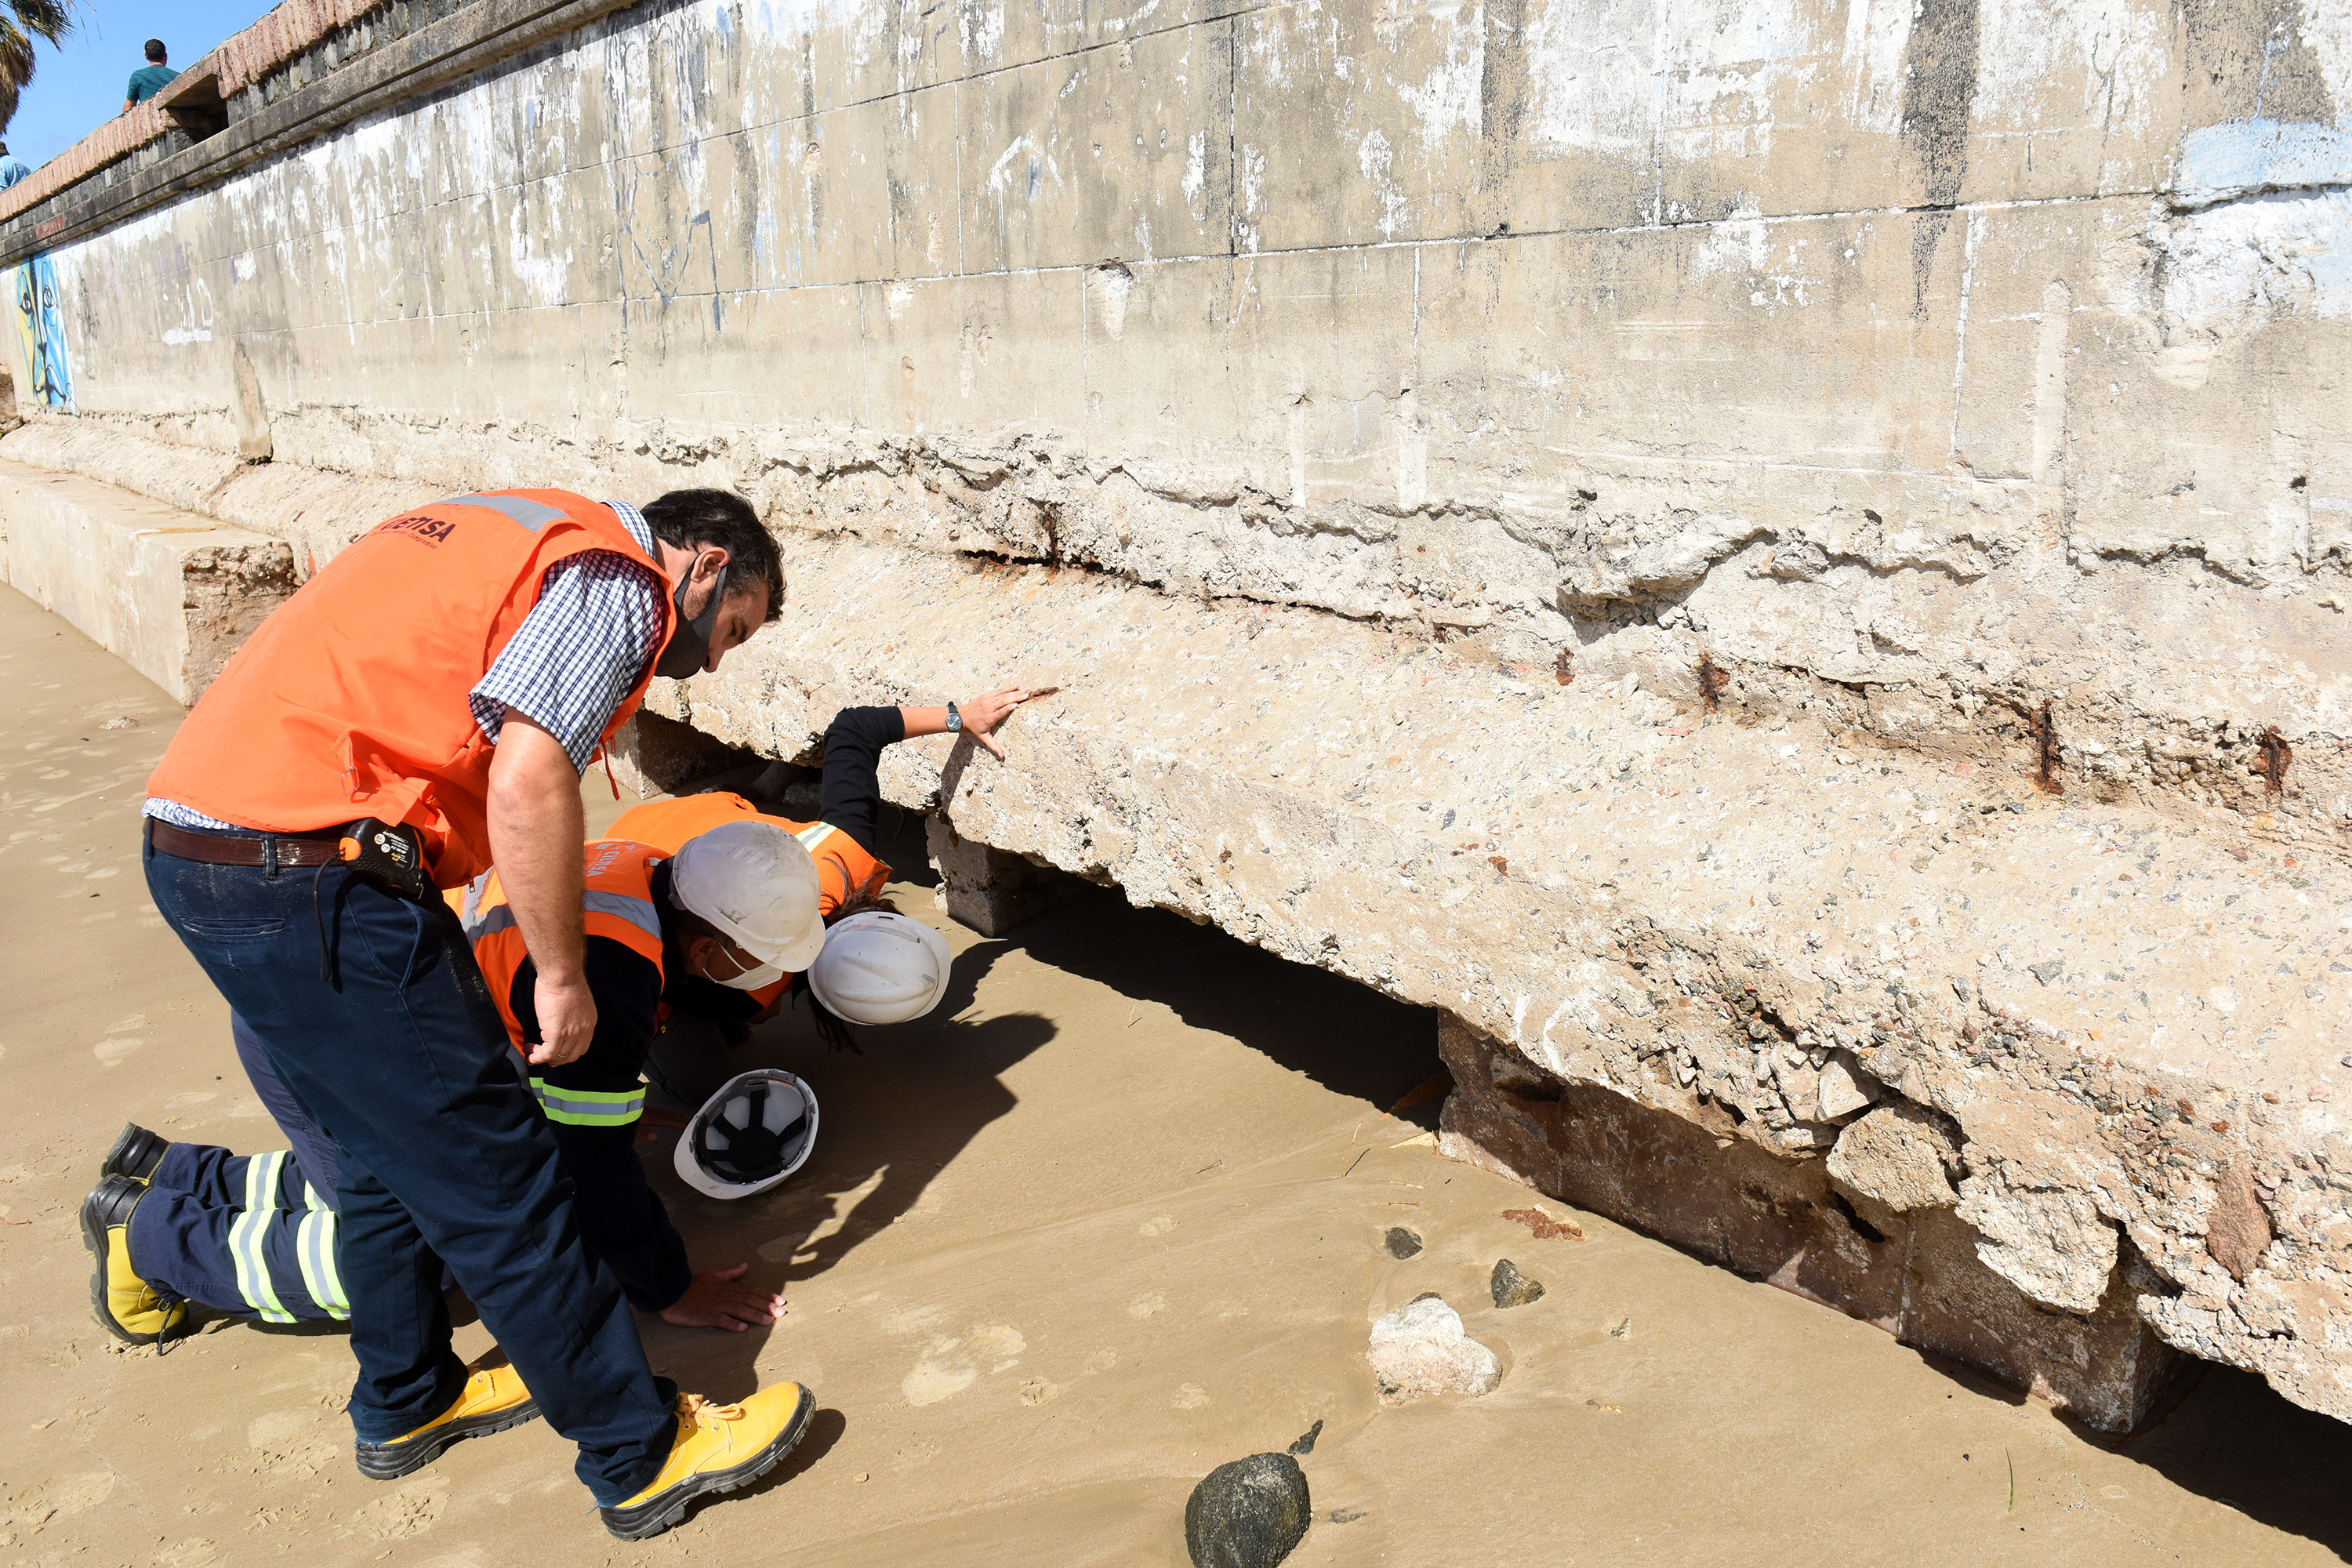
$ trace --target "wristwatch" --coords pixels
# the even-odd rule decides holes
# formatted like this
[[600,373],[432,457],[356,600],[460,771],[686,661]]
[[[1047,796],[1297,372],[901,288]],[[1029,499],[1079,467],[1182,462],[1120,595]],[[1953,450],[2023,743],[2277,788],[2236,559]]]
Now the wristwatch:
[[961,732],[963,727],[961,716],[957,703],[951,700],[947,704],[947,718],[945,727],[946,732],[954,733]]

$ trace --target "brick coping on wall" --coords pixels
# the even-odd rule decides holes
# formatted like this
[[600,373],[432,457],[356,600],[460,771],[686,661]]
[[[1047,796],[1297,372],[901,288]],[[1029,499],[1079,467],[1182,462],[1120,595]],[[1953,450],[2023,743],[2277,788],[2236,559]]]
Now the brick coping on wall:
[[[229,38],[180,73],[184,79],[215,79],[220,98],[228,98],[338,29],[385,4],[389,0],[286,0],[253,25]],[[0,223],[4,223],[163,137],[175,127],[164,109],[172,89],[107,121],[0,195]]]

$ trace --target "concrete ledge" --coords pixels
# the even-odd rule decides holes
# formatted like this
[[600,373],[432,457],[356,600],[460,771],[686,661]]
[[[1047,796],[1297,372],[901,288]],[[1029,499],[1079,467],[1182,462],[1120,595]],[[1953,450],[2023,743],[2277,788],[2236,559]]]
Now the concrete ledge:
[[8,584],[93,638],[184,704],[192,704],[243,640],[296,587],[293,552],[285,541],[215,521],[100,483],[0,458],[0,570]]
[[[1454,1016],[1518,1059],[1534,1082],[1598,1090],[1730,1145],[1819,1209],[1830,1157],[1874,1109],[1912,1107],[1948,1124],[1955,1152],[1936,1217],[1881,1225],[1916,1261],[1870,1267],[1819,1296],[1856,1300],[1924,1269],[1948,1281],[1914,1310],[1861,1310],[2112,1424],[2128,1423],[2157,1384],[2163,1359],[2143,1339],[2259,1372],[2300,1404],[2352,1417],[2352,1238],[2340,1223],[2351,1167],[2341,1026],[2352,988],[2352,884],[2340,866],[2252,837],[2233,813],[2184,816],[2046,795],[2004,769],[1899,752],[1857,752],[1810,709],[1709,715],[1610,683],[1561,684],[1393,631],[1307,611],[1176,599],[1098,573],[960,561],[919,550],[789,533],[794,610],[712,676],[656,686],[648,706],[715,739],[777,759],[803,759],[842,703],[919,700],[1008,680],[1065,689],[1013,721],[1005,764],[927,739],[892,749],[881,779],[895,804],[951,816],[962,839],[1045,863]],[[1543,1180],[1535,1141],[1486,1141],[1465,1109],[1453,1146]],[[1795,1230],[1724,1254],[1736,1266],[1773,1274],[1769,1248],[1813,1249]],[[2083,1358],[2126,1373],[2065,1373]],[[1738,1228],[1736,1183],[1721,1224]]]

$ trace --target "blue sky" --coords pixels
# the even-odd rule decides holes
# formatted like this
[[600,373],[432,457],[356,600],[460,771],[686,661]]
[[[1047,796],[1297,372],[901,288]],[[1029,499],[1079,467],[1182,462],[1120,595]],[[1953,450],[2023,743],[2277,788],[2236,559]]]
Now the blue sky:
[[175,69],[191,63],[272,8],[268,0],[84,0],[78,9],[79,26],[60,51],[37,42],[37,72],[4,136],[14,153],[36,167],[64,150],[121,110],[129,74],[145,63],[141,49],[149,37],[163,39]]

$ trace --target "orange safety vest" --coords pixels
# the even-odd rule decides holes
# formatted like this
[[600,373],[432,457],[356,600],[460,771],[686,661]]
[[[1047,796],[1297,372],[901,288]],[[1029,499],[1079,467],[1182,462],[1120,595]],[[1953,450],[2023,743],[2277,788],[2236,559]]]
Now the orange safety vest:
[[[669,852],[643,843],[602,838],[583,845],[583,925],[585,936],[614,940],[649,960],[659,975],[663,969],[664,935],[652,886],[654,869],[669,858]],[[496,868],[483,872],[462,889],[444,894],[457,913],[514,1047],[527,1056],[528,1043],[511,1001],[516,977],[530,955]],[[581,1125],[614,1125],[635,1119],[643,1107],[643,1089],[608,1093],[547,1086],[535,1073],[530,1079],[531,1089],[550,1120]]]
[[747,799],[729,792],[713,792],[641,805],[625,812],[610,826],[609,836],[653,845],[675,855],[689,838],[730,821],[752,820],[770,823],[795,835],[809,848],[818,866],[821,885],[820,913],[828,916],[860,895],[878,895],[888,879],[890,868],[869,854],[847,834],[823,822],[797,822],[760,813]]
[[[459,886],[488,866],[488,778],[494,748],[475,721],[467,698],[535,605],[548,567],[581,551],[608,551],[652,566],[663,584],[664,646],[676,627],[667,579],[608,507],[567,491],[538,489],[460,496],[385,521],[349,545],[264,622],[234,655],[179,729],[145,791],[222,821],[273,832],[309,832],[370,816],[416,827],[439,885]],[[604,743],[641,703],[658,650],[604,730]]]
[[[811,852],[820,874],[820,913],[827,917],[859,895],[878,896],[888,879],[890,868],[869,854],[850,835],[823,822],[803,823],[761,814],[747,799],[729,792],[709,793],[644,804],[626,811],[609,826],[610,836],[655,846],[675,855],[688,839],[727,822],[747,820],[768,822],[795,835]],[[789,979],[747,993],[764,1005],[776,1000],[789,983]]]

